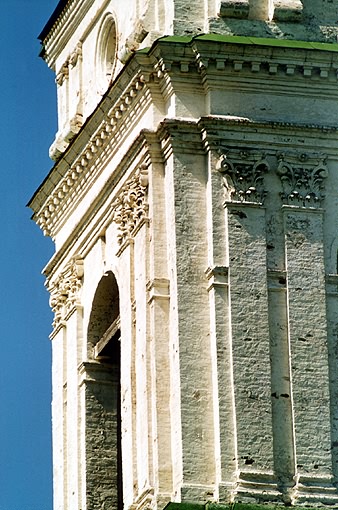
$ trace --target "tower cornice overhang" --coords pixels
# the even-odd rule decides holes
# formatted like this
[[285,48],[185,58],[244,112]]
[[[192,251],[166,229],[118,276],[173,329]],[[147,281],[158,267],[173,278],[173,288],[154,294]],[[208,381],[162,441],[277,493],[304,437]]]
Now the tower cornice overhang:
[[39,35],[38,38],[41,41],[43,41],[50,31],[53,26],[57,21],[59,17],[62,13],[67,4],[71,0],[59,0],[59,1],[56,7],[49,18]]
[[[299,41],[278,41],[271,39],[243,38],[208,35],[195,37],[165,37],[155,42],[151,49],[136,52],[118,76],[97,107],[27,205],[33,210],[33,218],[46,234],[54,238],[63,226],[71,213],[100,175],[103,167],[115,157],[116,165],[141,130],[148,127],[143,119],[146,112],[150,113],[156,98],[158,112],[152,126],[155,132],[167,116],[166,99],[180,89],[189,90],[193,77],[205,94],[226,79],[235,80],[241,72],[246,80],[252,79],[252,86],[256,92],[262,93],[260,81],[256,79],[262,73],[270,73],[270,83],[285,87],[284,94],[303,83],[304,93],[310,97],[320,88],[321,92],[336,98],[336,81],[338,44],[307,43]],[[222,125],[251,129],[309,132],[323,132],[327,138],[336,138],[336,127],[317,124],[264,121],[252,118],[246,119],[232,115],[220,116],[215,112],[201,112],[200,116],[188,119],[194,130],[203,128],[201,123],[218,123]],[[183,119],[175,119],[164,121],[167,130]],[[305,71],[309,66],[312,70],[309,76]],[[102,187],[108,179],[102,179]],[[258,62],[259,57],[263,61],[261,66]],[[294,72],[298,65],[300,71]],[[331,147],[337,145],[331,141]]]
[[55,66],[57,58],[79,26],[79,22],[83,19],[93,5],[96,0],[61,0],[57,6],[53,14],[38,37],[42,45],[40,56],[45,60],[49,67],[55,70]]

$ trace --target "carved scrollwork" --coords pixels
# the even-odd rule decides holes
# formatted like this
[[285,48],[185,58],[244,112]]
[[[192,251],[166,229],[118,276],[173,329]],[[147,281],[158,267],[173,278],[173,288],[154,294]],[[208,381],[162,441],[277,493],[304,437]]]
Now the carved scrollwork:
[[328,170],[326,164],[326,156],[322,155],[309,155],[305,154],[295,155],[289,155],[282,153],[277,155],[278,161],[277,173],[281,180],[283,191],[280,193],[283,203],[289,205],[295,205],[301,207],[312,207],[316,208],[320,207],[325,196],[323,192],[324,188],[324,182],[328,175]]
[[264,187],[264,175],[269,169],[269,165],[265,158],[265,154],[254,151],[234,150],[222,151],[218,163],[218,170],[223,174],[224,188],[225,188],[226,200],[233,202],[263,204],[267,193]]
[[69,63],[71,67],[75,67],[80,57],[81,59],[82,55],[82,45],[80,41],[76,46],[73,52],[70,54],[69,59]]
[[50,295],[50,305],[54,314],[53,329],[57,328],[60,323],[75,306],[80,304],[82,283],[84,271],[83,270],[83,259],[79,257],[74,257],[56,281],[49,287]]
[[147,218],[148,210],[147,196],[148,180],[148,170],[146,166],[142,166],[124,185],[119,195],[113,204],[114,214],[113,218],[118,227],[118,241],[120,245],[128,238],[132,236],[134,231],[141,221]]
[[56,80],[55,78],[56,83],[60,86],[64,83],[64,81],[68,79],[69,75],[69,61],[67,58],[67,60],[61,67],[59,71],[56,75]]

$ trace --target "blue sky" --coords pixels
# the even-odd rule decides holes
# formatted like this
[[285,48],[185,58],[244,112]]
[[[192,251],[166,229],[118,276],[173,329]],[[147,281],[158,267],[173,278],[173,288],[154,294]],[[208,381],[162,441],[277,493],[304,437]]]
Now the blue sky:
[[0,510],[50,510],[52,505],[51,442],[50,402],[51,398],[51,347],[49,338],[52,317],[41,271],[53,252],[53,244],[30,219],[31,212],[24,206],[52,166],[47,152],[56,131],[56,93],[53,73],[39,57],[39,44],[37,37],[56,5],[57,0],[0,0],[1,13],[0,22],[0,60],[1,64],[0,101],[1,121],[0,125],[1,219],[1,237],[0,264],[1,282],[0,317],[2,334],[0,340],[1,363],[0,374]]

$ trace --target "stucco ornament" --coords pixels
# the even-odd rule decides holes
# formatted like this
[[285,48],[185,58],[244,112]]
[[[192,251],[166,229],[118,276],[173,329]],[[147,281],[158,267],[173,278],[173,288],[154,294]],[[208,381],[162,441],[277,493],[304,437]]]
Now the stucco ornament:
[[143,165],[123,186],[120,193],[115,201],[113,205],[114,213],[114,220],[118,227],[118,241],[121,245],[127,238],[131,237],[134,231],[141,221],[147,217],[148,209],[147,197],[148,179],[148,170],[146,165]]
[[325,197],[324,192],[324,182],[328,175],[328,170],[326,164],[326,156],[323,155],[316,157],[303,153],[296,158],[283,153],[278,155],[278,162],[277,173],[280,178],[283,190],[280,194],[284,204],[290,205],[294,205],[302,207],[320,207],[322,202]]
[[64,318],[73,310],[75,306],[80,304],[81,291],[84,271],[83,268],[83,259],[80,257],[74,257],[61,274],[58,279],[49,286],[50,296],[50,305],[54,314],[53,328],[56,329],[61,323]]
[[219,171],[223,174],[223,182],[226,196],[226,200],[233,202],[241,202],[263,204],[268,191],[264,190],[264,174],[269,170],[269,166],[264,154],[254,153],[247,151],[240,151],[232,152],[228,151],[222,153],[219,159],[217,167]]

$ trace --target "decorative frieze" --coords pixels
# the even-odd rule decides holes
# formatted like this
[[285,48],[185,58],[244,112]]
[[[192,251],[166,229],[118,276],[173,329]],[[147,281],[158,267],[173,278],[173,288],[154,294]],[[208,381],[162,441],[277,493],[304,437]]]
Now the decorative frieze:
[[74,257],[64,270],[60,275],[57,280],[50,285],[48,290],[50,291],[50,305],[54,313],[53,329],[56,329],[76,305],[80,304],[80,293],[82,285],[83,273],[84,275],[83,260],[81,257]]
[[234,202],[247,203],[263,204],[267,193],[264,187],[264,175],[269,169],[269,165],[265,158],[265,154],[254,151],[246,150],[227,150],[222,152],[218,162],[218,169],[222,174],[226,197],[226,201]]
[[[37,223],[47,236],[53,236],[53,228],[64,211],[73,201],[75,191],[82,180],[86,179],[87,173],[94,160],[93,155],[103,151],[106,145],[114,139],[118,139],[121,135],[120,123],[130,112],[135,100],[139,95],[143,88],[145,79],[144,76],[139,76],[131,82],[127,90],[121,96],[116,104],[111,108],[99,127],[99,128],[86,144],[82,151],[79,152],[79,156],[69,168],[66,172],[63,177],[59,179],[58,184],[50,193],[48,199],[40,210]],[[68,147],[65,141],[64,150]]]
[[147,195],[148,181],[148,169],[146,165],[143,165],[124,185],[113,205],[114,213],[113,219],[118,227],[118,241],[120,245],[127,239],[132,236],[135,230],[142,220],[147,219],[148,209]]
[[299,154],[293,154],[281,153],[277,155],[278,161],[277,173],[281,181],[283,191],[280,193],[283,203],[287,205],[294,205],[300,207],[312,207],[316,208],[320,207],[325,196],[323,192],[324,190],[324,182],[328,175],[325,155]]
[[[252,55],[252,44],[245,46],[235,43],[225,36],[217,36],[217,51],[213,51],[210,57],[210,48],[214,46],[213,35],[196,37],[188,46],[187,41],[173,45],[175,52],[170,51],[170,38],[160,41],[149,56],[142,54],[136,54],[135,59],[139,60],[142,70],[137,72],[127,84],[122,86],[117,98],[109,108],[102,108],[103,118],[92,136],[82,146],[80,138],[75,152],[76,158],[65,168],[54,167],[57,174],[57,186],[53,184],[51,192],[43,203],[39,203],[39,212],[36,219],[45,234],[54,237],[59,220],[65,217],[65,211],[77,201],[79,187],[87,179],[90,172],[90,180],[95,178],[92,167],[97,158],[92,158],[94,152],[100,153],[104,151],[108,143],[117,145],[127,128],[129,130],[131,116],[135,117],[135,101],[139,111],[149,98],[149,88],[144,84],[150,82],[153,94],[155,89],[165,97],[169,90],[170,73],[183,73],[194,68],[199,72],[189,74],[189,80],[194,79],[195,87],[201,86],[201,72],[206,73],[208,80],[218,80],[217,76],[223,77],[226,72],[231,78],[232,70],[241,73],[250,70],[257,76],[259,73],[284,74],[288,80],[292,75],[298,80],[301,75],[326,78],[333,78],[337,72],[335,65],[325,52],[311,49],[311,59],[305,64],[303,54],[305,50],[297,47],[293,48],[287,58],[283,47],[274,48],[268,63],[264,52]],[[63,66],[58,76],[60,83],[64,80],[69,69],[81,56],[81,46],[75,48],[67,60],[67,69]],[[55,156],[60,157],[70,142],[64,139],[56,143]],[[69,132],[71,136],[78,131],[77,121],[82,124],[82,119],[75,119],[75,123]],[[275,46],[272,39],[271,46]],[[111,98],[108,94],[107,101]]]

